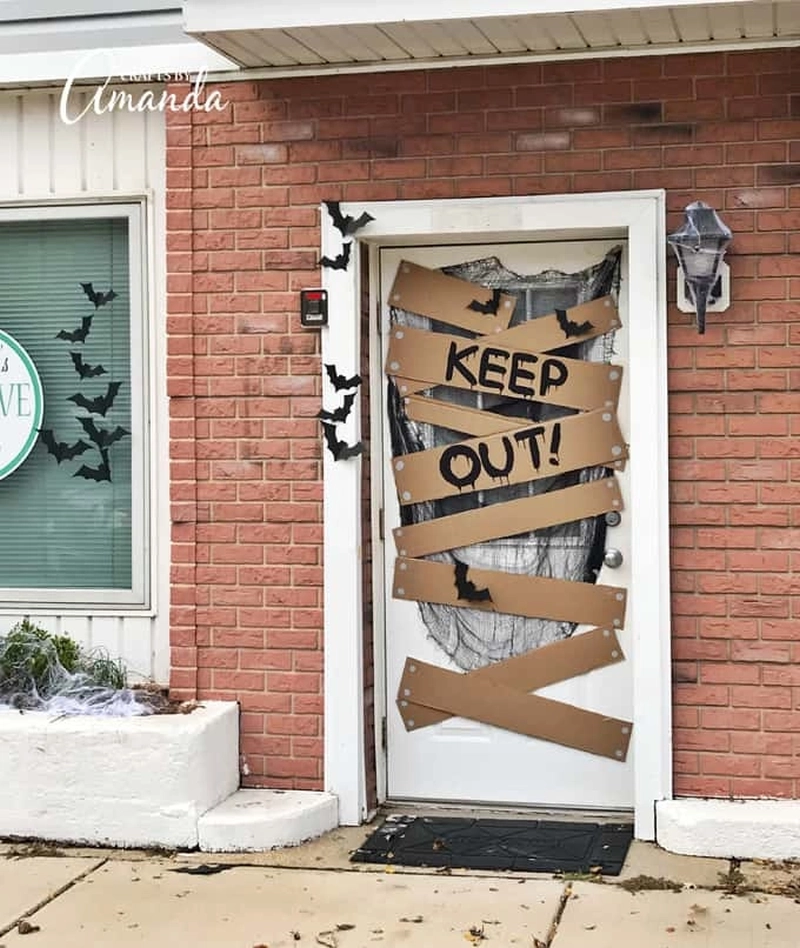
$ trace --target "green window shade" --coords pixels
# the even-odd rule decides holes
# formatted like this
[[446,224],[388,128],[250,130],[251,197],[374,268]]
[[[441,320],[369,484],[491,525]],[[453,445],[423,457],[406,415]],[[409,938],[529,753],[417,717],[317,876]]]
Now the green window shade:
[[[131,368],[128,221],[124,218],[75,220],[40,220],[0,223],[0,326],[27,350],[38,370],[44,391],[44,430],[52,431],[54,442],[74,446],[82,441],[89,449],[59,462],[42,437],[24,463],[0,484],[0,588],[49,589],[130,589],[132,584],[131,409]],[[97,308],[80,284],[92,284],[92,291],[117,295]],[[57,338],[59,332],[72,333],[86,326],[85,318],[90,317],[85,340]],[[106,371],[93,375],[88,367],[100,366]]]

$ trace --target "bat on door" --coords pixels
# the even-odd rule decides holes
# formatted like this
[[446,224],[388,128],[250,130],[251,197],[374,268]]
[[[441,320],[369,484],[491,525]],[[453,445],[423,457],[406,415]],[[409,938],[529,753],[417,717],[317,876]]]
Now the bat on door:
[[484,302],[474,299],[468,304],[467,309],[487,315],[497,315],[501,296],[501,291],[498,287],[492,290],[492,296],[488,301]]
[[68,400],[72,401],[79,407],[84,409],[93,414],[98,414],[105,416],[107,412],[112,405],[121,387],[122,383],[117,381],[109,383],[105,394],[90,399],[79,393],[69,397]]
[[333,456],[335,461],[344,460],[360,455],[363,451],[363,444],[360,442],[350,445],[337,437],[335,425],[325,421],[321,422],[323,428],[326,445],[328,449]]
[[329,411],[323,408],[317,414],[317,418],[335,422],[344,422],[348,417],[356,398],[356,393],[351,393],[344,396],[344,402],[342,406],[332,411]]
[[582,323],[578,323],[569,319],[566,310],[560,309],[555,309],[555,313],[560,327],[567,338],[583,335],[594,328],[593,324],[588,320]]
[[101,449],[101,453],[102,463],[97,467],[91,467],[83,464],[73,476],[93,480],[98,482],[103,481],[111,481],[111,474],[108,454],[106,450]]
[[455,584],[457,589],[458,599],[473,602],[491,602],[492,598],[488,588],[477,589],[474,583],[466,577],[469,569],[468,565],[454,558],[455,568]]
[[73,342],[85,342],[90,330],[92,323],[92,316],[86,316],[82,318],[82,323],[80,328],[70,332],[63,330],[59,331],[55,338]]
[[85,294],[94,305],[95,309],[105,305],[117,298],[117,294],[111,289],[106,293],[94,291],[92,283],[80,283]]
[[351,242],[343,243],[342,252],[333,259],[327,256],[323,256],[320,260],[320,266],[337,270],[346,270],[350,260]]
[[365,212],[361,214],[358,218],[343,214],[341,210],[339,201],[323,201],[332,219],[334,226],[341,233],[343,237],[351,236],[375,219],[371,215]]
[[116,426],[112,431],[102,428],[98,428],[91,417],[78,417],[78,421],[82,426],[87,435],[94,444],[101,449],[107,448],[125,436],[130,432],[120,426]]
[[349,378],[339,374],[334,364],[325,364],[326,372],[331,383],[337,392],[343,389],[349,389],[358,387],[362,382],[361,376],[357,374]]
[[48,452],[55,457],[58,464],[65,460],[71,460],[80,455],[92,447],[81,439],[72,444],[56,441],[52,429],[39,429],[40,437]]
[[107,370],[101,365],[91,365],[83,361],[82,355],[78,352],[69,352],[75,368],[81,379],[92,378],[103,374],[107,374]]

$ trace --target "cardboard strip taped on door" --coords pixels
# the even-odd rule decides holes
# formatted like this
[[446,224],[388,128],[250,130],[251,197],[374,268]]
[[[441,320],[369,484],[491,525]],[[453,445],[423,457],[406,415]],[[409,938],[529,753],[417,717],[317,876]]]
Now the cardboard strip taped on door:
[[397,528],[393,532],[397,553],[402,556],[418,557],[496,538],[513,536],[561,523],[566,523],[624,508],[617,478],[609,477],[542,494],[512,500]]
[[[625,660],[620,644],[614,631],[609,629],[597,628],[475,670],[461,676],[471,687],[490,682],[526,693]],[[417,729],[438,723],[452,717],[450,713],[422,705],[405,693],[414,687],[409,670],[410,664],[417,664],[414,659],[407,659],[399,686],[397,700],[398,708],[406,726],[413,721],[410,729]]]
[[[452,714],[619,761],[626,759],[632,723],[537,695],[532,695],[492,681],[470,682],[468,676],[409,658],[406,663],[407,675],[402,693],[410,701]],[[417,720],[410,718],[405,721],[407,729],[415,729]]]
[[589,362],[495,344],[493,339],[469,339],[396,325],[391,331],[385,372],[394,378],[416,380],[423,383],[425,388],[441,384],[459,388],[587,410],[616,407],[618,401],[623,369],[617,365]]
[[489,590],[491,601],[473,601],[459,598],[457,585],[454,579],[455,568],[452,564],[400,557],[395,562],[393,594],[396,599],[423,601],[521,616],[623,628],[626,607],[626,592],[624,588],[469,567],[467,577],[476,587]]
[[398,496],[402,505],[447,497],[474,491],[527,482],[596,465],[621,468],[628,452],[614,413],[608,409],[574,415],[552,422],[536,424],[527,423],[506,432],[394,457],[392,464]]
[[389,295],[389,305],[479,334],[494,333],[507,327],[513,315],[516,299],[513,295],[492,290],[471,282],[403,260],[400,264]]
[[458,405],[431,397],[412,395],[404,399],[404,405],[407,417],[412,420],[447,428],[453,431],[475,436],[483,436],[504,432],[519,426],[520,419],[516,417],[508,417],[486,410],[476,409]]

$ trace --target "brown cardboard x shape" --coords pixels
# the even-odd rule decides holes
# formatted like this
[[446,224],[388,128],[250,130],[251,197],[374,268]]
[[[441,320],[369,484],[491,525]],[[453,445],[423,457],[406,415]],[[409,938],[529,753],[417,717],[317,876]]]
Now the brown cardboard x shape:
[[451,671],[411,658],[406,661],[398,692],[398,708],[408,731],[440,722],[452,716],[460,716],[620,761],[626,758],[632,725],[628,722],[529,693],[534,690],[625,659],[614,631],[599,628],[466,674]]

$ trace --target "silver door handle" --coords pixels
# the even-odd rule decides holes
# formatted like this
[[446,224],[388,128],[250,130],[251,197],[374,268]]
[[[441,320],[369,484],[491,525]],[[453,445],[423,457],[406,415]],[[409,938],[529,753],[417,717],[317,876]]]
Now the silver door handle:
[[621,566],[623,562],[623,555],[618,549],[610,548],[605,551],[603,560],[605,565],[611,568],[617,568]]

